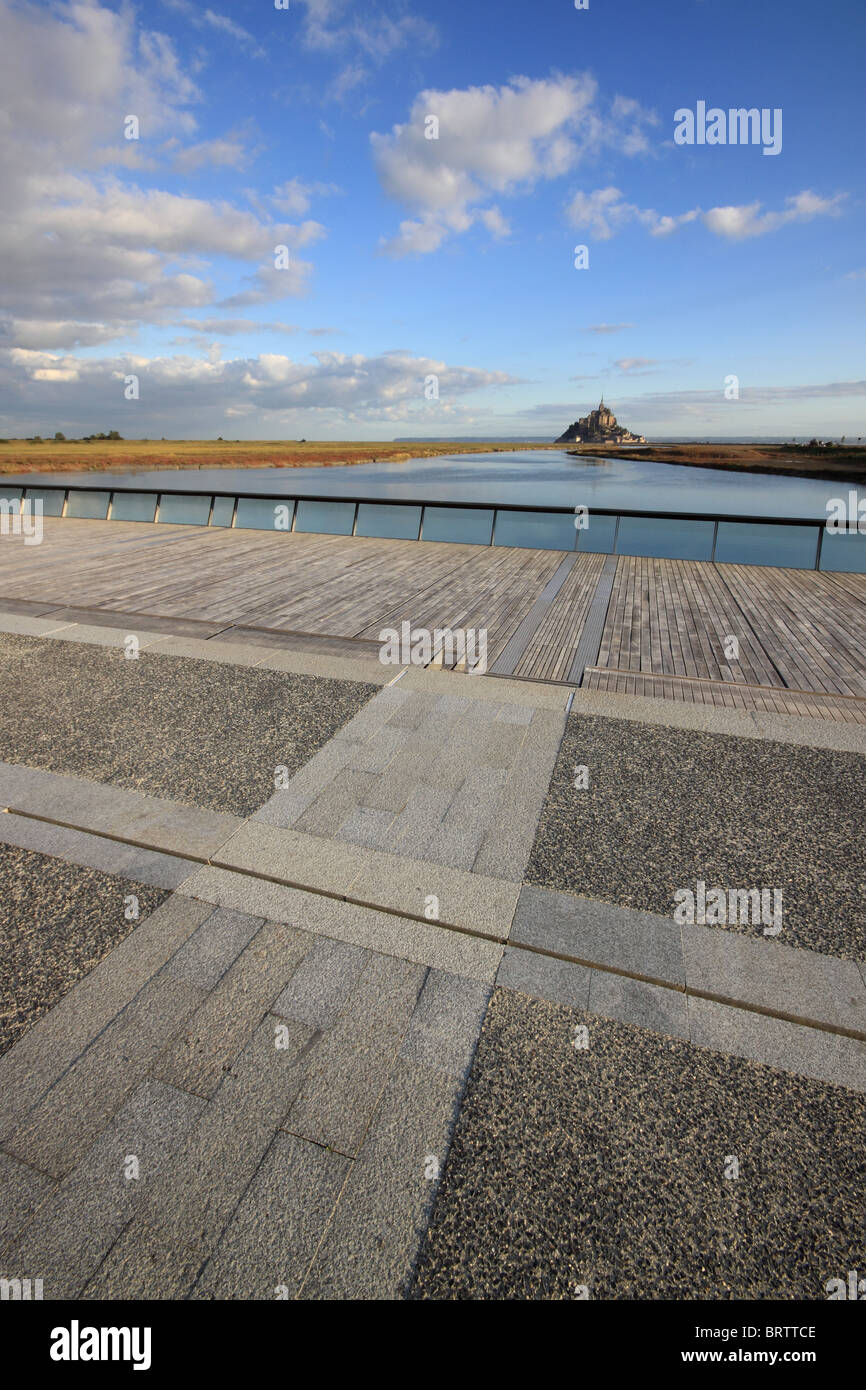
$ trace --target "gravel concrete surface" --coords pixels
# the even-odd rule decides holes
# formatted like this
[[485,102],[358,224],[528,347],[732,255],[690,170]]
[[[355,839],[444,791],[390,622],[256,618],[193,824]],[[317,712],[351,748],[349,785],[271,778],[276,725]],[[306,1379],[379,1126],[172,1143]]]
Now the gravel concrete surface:
[[[826,1281],[864,1268],[862,1142],[866,1098],[853,1092],[792,1075],[574,1009],[498,988],[491,1000],[411,1296],[428,1299],[547,1299],[570,1298],[673,1300],[786,1299],[824,1300]],[[581,1025],[588,1030],[588,1048],[574,1046]],[[732,1156],[738,1160],[739,1177],[725,1177]]]
[[0,634],[0,665],[5,693],[0,720],[0,760],[66,773],[242,816],[248,816],[273,795],[275,766],[284,765],[293,776],[379,689],[373,685],[231,666],[141,651],[136,660],[127,659],[121,649]]
[[[784,908],[780,942],[848,959],[866,960],[866,878],[862,851],[863,791],[866,781],[866,760],[860,755],[590,716],[571,716],[561,747],[525,878],[529,883],[669,916],[674,911],[676,889],[696,889],[697,880],[726,889],[781,889]],[[723,929],[763,936],[763,924],[729,922]],[[582,790],[574,787],[576,766],[588,768],[589,786]]]
[[[93,968],[170,895],[166,891],[0,843],[0,880],[3,884],[0,911],[0,1055]],[[139,900],[139,919],[126,920],[124,898],[134,894]]]

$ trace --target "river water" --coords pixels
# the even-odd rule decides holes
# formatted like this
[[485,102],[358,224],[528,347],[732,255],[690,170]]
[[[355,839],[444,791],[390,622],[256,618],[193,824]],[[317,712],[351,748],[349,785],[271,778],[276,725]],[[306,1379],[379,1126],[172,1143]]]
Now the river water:
[[564,451],[517,451],[469,454],[329,468],[194,469],[96,473],[19,475],[2,479],[4,486],[21,482],[39,485],[130,487],[144,491],[182,490],[249,493],[272,497],[287,496],[482,503],[492,507],[505,504],[572,508],[576,506],[667,512],[826,520],[828,497],[847,495],[848,485],[830,481],[699,468],[628,458],[571,457]]

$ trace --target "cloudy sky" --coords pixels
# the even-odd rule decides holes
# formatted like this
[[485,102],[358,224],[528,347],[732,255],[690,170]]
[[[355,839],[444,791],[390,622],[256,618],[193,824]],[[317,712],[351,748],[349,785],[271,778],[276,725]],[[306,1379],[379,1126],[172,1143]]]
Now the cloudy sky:
[[[863,54],[866,24],[863,0],[663,0],[593,0],[581,11],[569,0],[380,0],[289,0],[285,9],[268,0],[29,3],[0,2],[0,436],[117,429],[126,437],[386,439],[408,435],[553,435],[605,396],[626,424],[649,435],[866,434]],[[675,111],[706,106],[781,109],[782,146],[676,144]],[[575,247],[587,247],[588,267],[575,268]],[[728,378],[737,377],[738,399],[725,399]]]

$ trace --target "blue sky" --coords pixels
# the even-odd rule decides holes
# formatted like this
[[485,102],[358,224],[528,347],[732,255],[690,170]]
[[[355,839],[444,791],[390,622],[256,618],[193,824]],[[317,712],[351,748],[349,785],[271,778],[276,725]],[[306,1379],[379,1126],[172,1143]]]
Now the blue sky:
[[[11,119],[1,127],[4,218],[0,241],[0,435],[117,428],[127,437],[390,438],[408,435],[555,435],[604,394],[625,424],[648,435],[866,434],[863,308],[866,295],[863,182],[865,8],[859,0],[814,3],[594,0],[582,11],[569,0],[360,5],[346,0],[290,0],[286,10],[260,0],[155,0],[138,7],[85,0],[46,7],[0,1],[0,85]],[[764,155],[761,144],[676,145],[674,112],[697,107],[781,109],[781,152]],[[588,247],[588,268],[574,268],[575,246]],[[124,139],[128,115],[138,118],[138,140]],[[288,247],[288,267],[274,268],[275,247]],[[438,139],[424,138],[429,116],[439,120]]]

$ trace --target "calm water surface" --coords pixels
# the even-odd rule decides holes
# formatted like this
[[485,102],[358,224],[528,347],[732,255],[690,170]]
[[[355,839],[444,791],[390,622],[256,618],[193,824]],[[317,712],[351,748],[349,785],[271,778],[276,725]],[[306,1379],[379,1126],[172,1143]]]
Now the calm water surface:
[[571,457],[564,451],[537,452],[516,450],[510,453],[457,455],[341,467],[158,470],[147,472],[19,475],[2,479],[5,485],[17,483],[133,487],[142,491],[173,489],[250,493],[268,496],[317,496],[411,501],[464,502],[562,507],[584,506],[679,513],[733,514],[825,520],[827,498],[847,494],[847,483],[760,474],[746,474],[624,458]]

